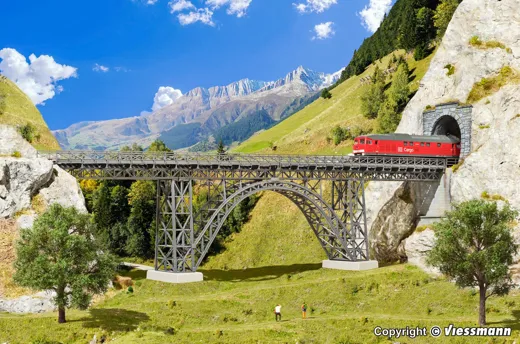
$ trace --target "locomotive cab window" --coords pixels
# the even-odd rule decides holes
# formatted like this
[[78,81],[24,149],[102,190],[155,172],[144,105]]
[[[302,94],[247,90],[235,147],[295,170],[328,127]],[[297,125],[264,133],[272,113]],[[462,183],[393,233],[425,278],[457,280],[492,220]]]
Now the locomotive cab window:
[[441,147],[441,143],[437,143],[437,147]]
[[375,142],[375,145],[379,144],[378,143],[377,139]]
[[426,147],[430,147],[430,143],[426,143]]
[[404,145],[405,146],[407,146],[407,142],[405,140]]
[[361,139],[360,142],[360,144],[365,144],[365,140],[363,139]]
[[370,144],[371,146],[372,142],[371,140],[370,140],[368,140],[368,144]]
[[424,142],[422,142],[421,141],[420,146],[424,147]]

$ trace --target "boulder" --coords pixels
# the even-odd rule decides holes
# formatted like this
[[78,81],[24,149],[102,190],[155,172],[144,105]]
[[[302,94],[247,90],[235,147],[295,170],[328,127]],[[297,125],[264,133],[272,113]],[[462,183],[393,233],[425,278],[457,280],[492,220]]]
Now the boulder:
[[440,271],[437,269],[430,266],[426,263],[426,256],[433,246],[435,242],[435,236],[433,230],[429,229],[419,232],[415,232],[409,237],[405,241],[404,247],[407,255],[408,262],[419,267],[420,268],[431,275],[437,276],[440,275]]
[[85,205],[85,200],[79,185],[76,179],[58,166],[54,166],[53,178],[49,186],[41,189],[39,194],[41,195],[46,204],[50,205],[56,203],[66,207],[74,206],[79,211],[84,213],[88,212]]
[[19,313],[40,313],[54,311],[57,309],[52,300],[54,299],[55,293],[50,291],[45,291],[29,296],[22,296],[15,299],[0,299],[0,312]]
[[40,189],[50,181],[53,169],[53,164],[50,160],[42,159],[10,158],[0,158],[0,171],[2,171],[0,178],[0,184],[6,192],[2,192],[3,197],[0,196],[0,218],[13,217],[17,211],[31,209],[31,199]]

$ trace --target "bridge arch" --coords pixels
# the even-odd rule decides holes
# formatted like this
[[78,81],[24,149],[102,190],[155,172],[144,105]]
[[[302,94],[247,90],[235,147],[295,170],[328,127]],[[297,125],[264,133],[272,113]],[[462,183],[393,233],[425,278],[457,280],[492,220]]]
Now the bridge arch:
[[351,258],[349,248],[353,249],[353,245],[349,245],[349,239],[348,235],[342,235],[345,231],[344,224],[336,213],[320,195],[303,185],[289,181],[268,180],[247,184],[225,199],[213,213],[195,240],[195,252],[199,252],[196,262],[195,269],[201,264],[208,251],[226,220],[236,206],[242,201],[248,197],[259,192],[266,191],[274,191],[284,196],[290,200],[298,207],[305,217],[327,255],[331,259],[335,258],[344,259]]
[[470,154],[471,148],[472,109],[472,105],[466,106],[461,106],[457,103],[448,103],[438,105],[433,109],[425,111],[423,114],[423,135],[452,135],[461,139],[461,157],[463,158]]

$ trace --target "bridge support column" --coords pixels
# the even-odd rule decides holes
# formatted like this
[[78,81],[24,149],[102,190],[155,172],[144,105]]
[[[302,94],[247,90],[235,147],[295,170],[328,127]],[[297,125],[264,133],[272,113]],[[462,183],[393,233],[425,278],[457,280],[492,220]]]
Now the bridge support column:
[[369,261],[368,242],[368,234],[366,220],[365,193],[364,180],[360,179],[350,179],[343,181],[334,181],[332,184],[332,208],[339,216],[342,222],[341,231],[340,235],[342,240],[350,245],[346,246],[347,254],[352,261]]
[[155,265],[155,270],[148,271],[147,278],[149,279],[173,283],[185,283],[189,282],[202,281],[202,274],[196,272],[194,248],[193,189],[193,182],[190,180],[179,180],[165,181],[161,180],[157,182],[157,215]]

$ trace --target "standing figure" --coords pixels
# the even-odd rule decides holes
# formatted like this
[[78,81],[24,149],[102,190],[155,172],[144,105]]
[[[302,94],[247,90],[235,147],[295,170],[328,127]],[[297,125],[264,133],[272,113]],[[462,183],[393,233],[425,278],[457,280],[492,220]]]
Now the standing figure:
[[301,309],[302,311],[302,319],[305,319],[306,317],[307,305],[305,301],[302,305]]
[[278,321],[280,320],[281,322],[281,306],[279,303],[275,308],[275,320]]

